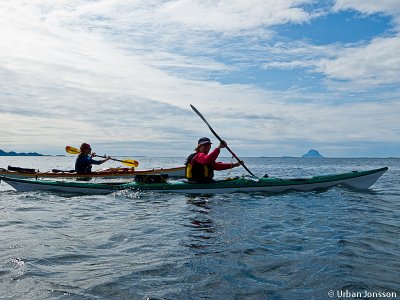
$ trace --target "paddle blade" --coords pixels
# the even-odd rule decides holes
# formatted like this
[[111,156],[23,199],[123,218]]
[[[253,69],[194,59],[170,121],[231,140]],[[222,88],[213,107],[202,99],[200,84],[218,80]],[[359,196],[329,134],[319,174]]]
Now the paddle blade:
[[139,166],[139,162],[135,160],[128,159],[126,160],[121,161],[123,164],[131,167],[137,167]]
[[67,153],[71,154],[75,154],[75,155],[80,153],[80,152],[77,148],[70,146],[66,146],[65,150],[66,150]]

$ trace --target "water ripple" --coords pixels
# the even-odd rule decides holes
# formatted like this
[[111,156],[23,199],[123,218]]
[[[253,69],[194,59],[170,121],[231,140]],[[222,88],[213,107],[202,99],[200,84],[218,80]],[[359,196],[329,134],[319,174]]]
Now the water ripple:
[[82,196],[51,193],[19,193],[8,190],[2,182],[0,192],[0,298],[9,299],[232,299],[326,299],[328,290],[341,290],[400,291],[398,276],[400,268],[399,213],[400,177],[400,160],[347,159],[339,160],[264,159],[248,158],[245,163],[258,174],[267,171],[270,175],[294,177],[346,171],[350,169],[377,167],[388,164],[391,169],[368,191],[359,191],[340,187],[321,191],[272,194],[263,193],[198,196],[121,191],[101,196]]

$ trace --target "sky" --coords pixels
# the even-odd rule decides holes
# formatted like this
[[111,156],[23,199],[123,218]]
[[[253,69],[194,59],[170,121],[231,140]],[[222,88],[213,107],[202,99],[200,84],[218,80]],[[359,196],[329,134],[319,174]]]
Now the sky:
[[334,1],[290,0],[62,0],[0,0],[0,149],[6,151],[29,152],[33,151],[49,155],[65,154],[65,145],[79,147],[82,142],[90,143],[95,152],[108,155],[185,157],[192,152],[200,137],[206,136],[218,143],[203,121],[190,109],[193,104],[239,157],[260,156],[274,157],[303,155],[310,149],[316,149],[325,157],[399,157],[400,141],[400,0],[338,0]]

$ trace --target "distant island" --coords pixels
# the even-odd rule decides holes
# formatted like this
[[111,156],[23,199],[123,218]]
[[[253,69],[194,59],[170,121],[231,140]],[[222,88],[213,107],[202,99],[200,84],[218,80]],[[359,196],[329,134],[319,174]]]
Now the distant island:
[[301,157],[306,158],[323,158],[325,157],[321,155],[317,150],[312,149],[308,151],[309,152],[305,154]]
[[0,149],[0,156],[43,156],[42,154],[34,152],[24,153],[17,153],[13,151],[9,152],[6,152]]

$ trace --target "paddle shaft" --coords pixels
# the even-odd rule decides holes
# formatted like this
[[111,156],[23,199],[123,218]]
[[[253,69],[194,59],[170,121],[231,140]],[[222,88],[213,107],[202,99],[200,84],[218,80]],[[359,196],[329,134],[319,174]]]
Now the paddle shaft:
[[[203,120],[210,130],[214,135],[220,142],[224,142],[220,137],[213,129],[204,117],[194,106],[190,104],[191,107],[202,120]],[[241,162],[241,164],[249,174],[250,174],[254,177],[256,177],[247,167],[236,155],[227,145],[225,145],[227,150],[231,153],[234,158],[238,160],[238,162]]]
[[[121,160],[110,157],[111,160],[121,162],[126,162],[123,160]],[[103,158],[109,158],[106,156],[94,155],[92,156]]]
[[[110,157],[111,160],[121,162],[126,165],[133,166],[137,167],[138,166],[138,162],[137,161],[126,159],[128,160],[121,160]],[[106,156],[94,155],[95,157],[106,158],[108,157]]]

